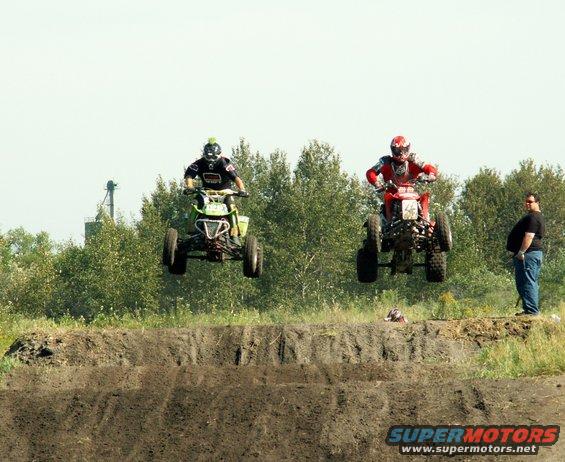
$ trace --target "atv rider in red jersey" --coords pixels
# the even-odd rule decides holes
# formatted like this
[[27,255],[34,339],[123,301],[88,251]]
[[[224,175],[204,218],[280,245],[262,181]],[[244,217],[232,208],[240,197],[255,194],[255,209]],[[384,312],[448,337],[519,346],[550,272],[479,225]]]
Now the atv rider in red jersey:
[[[366,177],[369,183],[373,185],[380,192],[384,191],[385,217],[389,224],[392,218],[392,199],[397,186],[404,186],[411,180],[419,179],[425,181],[432,182],[436,180],[437,170],[433,165],[425,163],[417,158],[415,153],[410,152],[410,144],[404,136],[395,136],[391,142],[390,146],[392,154],[380,158],[379,162],[366,172]],[[421,195],[420,202],[422,209],[422,213],[425,219],[429,221],[429,193],[426,192]],[[379,174],[383,176],[384,184],[379,181]]]

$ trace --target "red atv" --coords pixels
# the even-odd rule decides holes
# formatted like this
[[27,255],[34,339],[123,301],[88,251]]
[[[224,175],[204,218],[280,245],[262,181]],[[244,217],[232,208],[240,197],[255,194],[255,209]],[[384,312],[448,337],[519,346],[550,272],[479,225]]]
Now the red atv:
[[[414,266],[425,266],[426,281],[431,282],[443,282],[446,277],[446,254],[452,247],[452,238],[449,223],[446,215],[442,212],[437,213],[434,221],[430,221],[427,206],[429,199],[428,193],[420,194],[414,188],[416,180],[398,185],[391,182],[387,183],[386,190],[396,190],[392,196],[392,218],[389,223],[384,216],[384,203],[381,209],[381,216],[374,214],[369,215],[364,225],[367,229],[367,235],[362,248],[357,251],[357,273],[359,282],[370,283],[376,281],[378,274],[378,267],[391,267],[391,274],[404,273],[411,274]],[[392,260],[388,263],[379,263],[379,253],[385,253],[393,251]],[[425,263],[418,263],[413,262],[413,254],[425,251]]]

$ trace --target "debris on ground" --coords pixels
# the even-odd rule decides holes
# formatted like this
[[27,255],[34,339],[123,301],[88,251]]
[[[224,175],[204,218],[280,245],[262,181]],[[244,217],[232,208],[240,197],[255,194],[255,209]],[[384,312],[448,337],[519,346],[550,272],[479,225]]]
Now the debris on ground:
[[385,321],[390,322],[397,322],[404,323],[408,322],[408,320],[401,312],[398,308],[392,308],[387,315],[388,316],[384,318]]

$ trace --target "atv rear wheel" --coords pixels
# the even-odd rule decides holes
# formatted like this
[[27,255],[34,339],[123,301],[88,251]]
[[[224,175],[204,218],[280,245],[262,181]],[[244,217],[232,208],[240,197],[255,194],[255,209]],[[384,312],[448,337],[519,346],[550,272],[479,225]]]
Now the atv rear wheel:
[[263,269],[263,251],[262,247],[258,246],[257,251],[257,263],[256,267],[253,278],[258,278],[262,275]]
[[166,233],[164,240],[162,259],[162,264],[169,267],[173,266],[175,259],[175,253],[178,247],[178,234],[177,229],[169,228]]
[[446,214],[440,211],[436,216],[434,231],[434,234],[437,240],[440,249],[444,252],[450,251],[452,248],[452,236],[448,219]]
[[257,238],[249,234],[246,239],[243,251],[243,272],[245,277],[252,278],[258,278],[262,272],[262,253],[259,248]]
[[373,253],[377,253],[381,251],[381,235],[380,218],[378,215],[372,214],[368,216],[366,224],[367,228],[367,238],[365,246],[366,250]]
[[175,254],[175,257],[173,265],[168,266],[169,273],[177,275],[185,275],[187,268],[187,256],[182,254],[177,250]]
[[363,248],[358,250],[356,259],[357,273],[358,281],[364,283],[371,283],[376,281],[378,276],[378,253],[372,253],[367,251],[367,250]]
[[443,282],[446,278],[447,267],[447,263],[446,254],[438,249],[426,252],[425,268],[426,278],[427,282]]

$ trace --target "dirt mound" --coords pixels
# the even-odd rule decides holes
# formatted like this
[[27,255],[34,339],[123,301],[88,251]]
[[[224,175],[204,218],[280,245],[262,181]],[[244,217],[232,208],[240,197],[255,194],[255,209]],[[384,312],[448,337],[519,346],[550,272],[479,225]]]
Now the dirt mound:
[[[509,335],[526,337],[532,321],[493,319],[476,321],[427,322],[404,325],[399,324],[230,327],[137,331],[115,330],[69,332],[61,335],[36,333],[16,341],[9,354],[26,362],[0,381],[0,445],[3,459],[15,460],[411,460],[383,443],[389,427],[396,424],[559,424],[564,411],[563,388],[565,377],[511,380],[473,380],[460,378],[461,365],[485,345]],[[563,444],[541,449],[543,460],[565,460]],[[459,457],[452,460],[476,460]]]
[[483,320],[431,321],[410,324],[384,323],[349,325],[233,326],[223,327],[200,327],[187,329],[125,330],[114,329],[66,332],[60,335],[36,333],[20,339],[12,345],[7,354],[32,365],[120,365],[139,366],[152,364],[177,366],[190,364],[222,366],[231,364],[244,365],[363,363],[377,361],[423,361],[428,360],[457,361],[478,350],[483,343],[495,341],[510,335],[525,337],[533,321],[488,318]]

